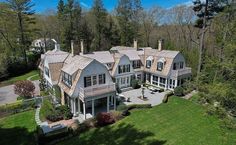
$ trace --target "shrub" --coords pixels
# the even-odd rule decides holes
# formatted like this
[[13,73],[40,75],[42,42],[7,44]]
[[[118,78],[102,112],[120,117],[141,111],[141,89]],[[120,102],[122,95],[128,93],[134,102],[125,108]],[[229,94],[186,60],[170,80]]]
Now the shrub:
[[90,118],[86,120],[82,123],[88,128],[92,128],[96,127],[97,120],[94,118]]
[[128,105],[128,110],[137,109],[148,108],[152,108],[151,104],[131,104],[133,105]]
[[130,115],[130,114],[129,110],[125,110],[122,112],[122,116],[126,116]]
[[60,106],[56,108],[56,112],[59,112],[57,113],[63,115],[63,119],[68,120],[66,119],[70,119],[74,116],[73,115],[70,111],[69,107],[68,107],[64,105]]
[[177,96],[183,96],[183,88],[181,87],[176,87],[174,90],[174,95]]
[[112,111],[110,112],[115,121],[121,120],[123,117],[121,112],[119,111]]
[[97,121],[97,123],[99,126],[103,126],[111,124],[113,124],[115,121],[112,115],[110,114],[112,113],[101,112],[103,113],[99,113],[96,117]]
[[16,94],[20,96],[22,96],[26,98],[30,98],[32,97],[35,90],[35,86],[31,81],[27,80],[22,80],[24,81],[19,81],[15,83],[14,88],[15,95]]
[[171,92],[168,92],[164,97],[162,101],[163,103],[167,103],[168,102],[168,98],[173,95],[173,94],[172,90]]
[[131,83],[131,85],[133,89],[137,89],[141,87],[140,83],[139,85],[139,80],[132,80]]
[[117,106],[117,110],[119,111],[123,111],[128,109],[128,106],[124,104],[119,104],[121,105]]

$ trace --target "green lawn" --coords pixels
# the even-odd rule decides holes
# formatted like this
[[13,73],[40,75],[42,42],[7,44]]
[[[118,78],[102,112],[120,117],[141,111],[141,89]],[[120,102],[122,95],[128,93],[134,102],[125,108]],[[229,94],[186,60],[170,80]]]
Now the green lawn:
[[34,145],[35,143],[34,135],[33,134],[36,129],[36,124],[34,118],[35,111],[33,110],[13,115],[0,119],[0,144],[3,145]]
[[14,77],[9,79],[2,82],[0,82],[0,86],[4,86],[13,84],[18,81],[23,80],[28,80],[26,79],[32,76],[33,76],[30,80],[32,81],[41,79],[39,77],[39,71],[38,70],[34,70],[30,72],[22,75],[20,76]]
[[53,106],[49,99],[45,98],[43,100],[42,108],[41,106],[40,113],[40,120],[42,121],[46,121],[46,116],[50,114],[51,114],[51,113],[53,110]]
[[131,115],[113,125],[102,128],[92,129],[90,131],[83,133],[78,137],[75,137],[61,143],[61,145],[94,145],[92,144],[101,145],[119,145],[117,144],[126,145],[163,145],[161,144],[170,145],[236,145],[236,131],[232,131],[221,128],[219,119],[213,116],[206,116],[204,112],[205,112],[203,107],[195,103],[179,98],[175,97],[171,97],[167,104],[162,104],[151,109],[137,110],[132,111]]

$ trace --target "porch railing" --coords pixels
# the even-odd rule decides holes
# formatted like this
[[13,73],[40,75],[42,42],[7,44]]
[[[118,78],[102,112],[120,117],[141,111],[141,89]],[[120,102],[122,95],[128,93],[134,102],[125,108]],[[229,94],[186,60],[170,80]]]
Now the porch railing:
[[104,85],[92,87],[84,88],[80,87],[79,90],[80,97],[84,98],[88,97],[101,95],[107,93],[116,91],[116,87],[114,82],[113,84]]
[[187,74],[191,74],[192,72],[191,68],[187,67],[186,68],[177,70],[171,70],[171,76],[176,77]]

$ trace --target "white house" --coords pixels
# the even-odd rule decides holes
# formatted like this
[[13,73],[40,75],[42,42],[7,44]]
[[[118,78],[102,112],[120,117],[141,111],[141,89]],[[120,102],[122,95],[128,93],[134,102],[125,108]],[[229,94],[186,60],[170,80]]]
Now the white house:
[[159,41],[159,49],[153,49],[149,47],[143,48],[138,48],[137,41],[134,41],[134,47],[126,47],[120,46],[114,47],[109,51],[104,51],[88,53],[84,53],[83,41],[81,41],[81,51],[80,55],[74,55],[73,42],[71,46],[72,53],[65,52],[60,50],[58,45],[56,45],[55,50],[49,51],[42,55],[39,67],[48,87],[52,87],[54,85],[59,85],[61,92],[61,103],[70,107],[71,111],[74,115],[84,119],[96,115],[97,112],[104,111],[108,111],[112,109],[116,109],[116,87],[123,88],[129,88],[133,79],[137,79],[143,82],[160,88],[173,90],[176,87],[182,85],[185,80],[191,78],[191,68],[186,67],[186,63],[182,54],[178,51],[162,50],[162,41]]

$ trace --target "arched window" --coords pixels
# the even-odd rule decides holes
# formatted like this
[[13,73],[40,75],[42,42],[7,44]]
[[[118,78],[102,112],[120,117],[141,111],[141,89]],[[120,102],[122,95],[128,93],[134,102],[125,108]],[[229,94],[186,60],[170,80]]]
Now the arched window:
[[146,59],[146,68],[150,68],[152,64],[153,58],[154,57],[150,56]]
[[157,69],[158,71],[162,71],[164,67],[166,60],[165,58],[160,58],[157,63]]

